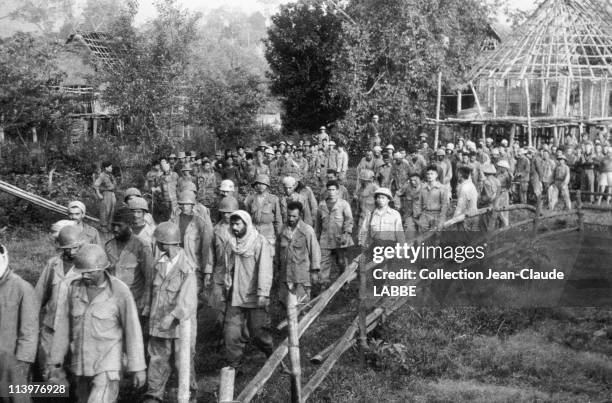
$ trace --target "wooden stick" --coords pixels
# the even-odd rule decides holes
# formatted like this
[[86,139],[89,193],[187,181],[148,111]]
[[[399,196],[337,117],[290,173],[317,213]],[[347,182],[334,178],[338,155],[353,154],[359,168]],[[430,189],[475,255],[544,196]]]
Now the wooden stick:
[[178,381],[178,403],[188,403],[190,396],[190,373],[191,339],[191,318],[187,318],[180,321],[179,329],[180,339]]
[[288,328],[289,335],[288,340],[288,345],[291,368],[291,399],[292,403],[301,403],[301,378],[300,355],[299,344],[297,310],[297,298],[295,294],[292,290],[289,290],[287,294],[287,306]]
[[442,74],[441,70],[438,74],[438,91],[437,95],[436,114],[436,121],[437,121],[435,130],[434,143],[434,150],[437,150],[438,146],[439,138],[439,132],[440,124],[439,126],[440,115],[441,101],[442,79]]
[[366,306],[367,280],[365,266],[365,256],[361,254],[359,261],[359,276],[360,280],[359,299],[359,329],[360,351],[361,364],[365,367],[366,363],[365,355],[368,348],[367,339]]
[[[312,307],[321,297],[322,294],[319,294],[318,296],[311,300],[307,303],[302,305],[303,306],[298,307],[298,314],[300,314],[307,310],[307,309]],[[277,325],[277,330],[281,330],[286,327],[288,323],[286,319],[285,319]]]
[[[251,402],[251,400],[264,385],[273,373],[276,368],[288,352],[288,341],[286,338],[277,348],[257,374],[251,380],[238,396],[237,400],[243,403]],[[358,264],[354,261],[328,289],[324,291],[320,301],[299,321],[299,335],[300,337],[318,316],[327,305],[332,298],[355,272]],[[370,263],[367,267],[372,268],[375,264]]]
[[531,112],[530,110],[531,108],[529,92],[529,83],[527,79],[525,79],[524,82],[525,93],[527,104],[527,112],[528,134],[528,146],[531,147],[532,145],[532,131],[531,116]]
[[233,402],[234,389],[235,373],[235,369],[229,366],[222,368],[220,376],[219,396],[218,403],[226,403]]
[[478,112],[481,119],[483,118],[483,115],[481,105],[479,101],[479,99],[473,84],[471,80],[469,83],[469,84],[472,91],[474,95],[475,100],[477,107]]

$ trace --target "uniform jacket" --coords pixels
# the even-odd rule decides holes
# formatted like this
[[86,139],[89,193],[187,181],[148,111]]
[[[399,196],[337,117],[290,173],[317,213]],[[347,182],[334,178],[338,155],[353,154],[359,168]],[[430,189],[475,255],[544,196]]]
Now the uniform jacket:
[[167,255],[162,255],[157,261],[154,268],[151,292],[145,311],[149,314],[149,335],[162,338],[180,338],[178,320],[168,329],[160,329],[160,322],[167,315],[171,315],[180,320],[187,318],[195,318],[198,300],[195,268],[194,264],[184,251],[180,251],[176,263],[166,272],[171,262]]
[[325,201],[320,202],[317,217],[315,224],[315,232],[319,241],[320,247],[324,249],[335,249],[341,247],[341,240],[343,233],[351,234],[353,227],[353,218],[351,208],[347,201],[339,198],[330,211]]
[[71,352],[71,370],[78,376],[93,376],[105,372],[118,372],[122,370],[122,360],[124,353],[127,358],[127,371],[132,372],[141,371],[146,368],[142,332],[135,302],[129,289],[123,282],[113,276],[107,274],[104,289],[90,302],[85,284],[81,279],[72,283],[69,290],[67,308],[57,312],[60,316],[54,337],[51,363],[62,364],[69,347]]
[[276,271],[280,276],[281,281],[289,283],[298,283],[310,286],[310,272],[320,270],[321,251],[313,228],[300,220],[294,231],[286,225],[282,228],[276,243],[275,264]]
[[417,218],[419,217],[422,212],[427,211],[440,212],[440,216],[445,219],[449,205],[449,198],[446,189],[437,180],[431,184],[425,183],[422,184],[418,202],[414,211]]
[[226,272],[224,253],[231,236],[230,231],[229,224],[221,220],[215,226],[213,232],[213,240],[211,244],[211,253],[213,265],[212,267],[213,281],[217,284],[224,284]]
[[55,328],[56,313],[58,306],[66,303],[68,289],[71,281],[80,277],[80,274],[76,273],[72,263],[68,271],[64,274],[64,261],[60,254],[49,259],[38,280],[35,289],[36,296],[41,305],[40,317],[41,319],[41,325],[45,326],[51,329]]
[[100,174],[94,183],[94,187],[99,189],[100,192],[107,191],[114,191],[116,187],[115,179],[113,175],[106,172],[101,172]]
[[31,363],[35,361],[37,349],[39,327],[38,323],[39,303],[30,284],[8,269],[0,279],[0,349],[16,356],[18,360]]
[[415,210],[415,206],[418,202],[420,196],[421,188],[421,184],[415,188],[408,181],[399,189],[395,196],[399,204],[396,205],[396,208],[402,213],[404,217],[411,217],[415,216],[414,212]]
[[166,202],[172,202],[176,203],[177,197],[177,188],[179,176],[176,172],[171,171],[166,174],[162,174],[159,179],[160,186],[162,195],[162,199]]
[[302,214],[302,218],[305,223],[312,226],[314,222],[309,205],[309,200],[303,195],[294,191],[290,196],[285,196],[280,199],[280,205],[283,224],[287,222],[287,207],[290,202],[297,201],[301,203],[303,207]]
[[375,198],[374,196],[375,192],[379,187],[376,183],[370,182],[364,187],[359,187],[356,194],[358,201],[358,213],[360,217],[364,217],[368,211],[372,211],[375,207]]
[[349,160],[348,155],[346,151],[338,151],[337,156],[337,172],[346,174],[348,170],[348,164]]
[[101,245],[99,246],[104,246],[101,239],[98,231],[93,227],[89,225],[84,222],[81,223],[82,230],[81,234],[83,238],[85,243],[94,244]]
[[137,235],[132,235],[120,252],[117,240],[113,238],[106,243],[105,247],[105,251],[111,264],[109,272],[128,286],[134,298],[139,313],[141,313],[145,304],[144,298],[146,289],[150,284],[153,267],[153,259],[150,245],[145,244]]
[[[203,290],[203,273],[211,271],[212,265],[209,255],[210,243],[212,239],[213,229],[209,218],[208,223],[199,215],[194,212],[191,221],[186,227],[182,241],[182,246],[185,253],[194,266],[198,284],[198,290]],[[171,219],[178,227],[180,224],[180,215],[174,215]]]
[[232,234],[225,251],[226,271],[225,286],[231,297],[231,306],[237,306],[247,308],[257,308],[258,296],[269,297],[273,276],[273,267],[272,252],[270,244],[254,227],[248,213],[238,211],[247,226],[247,234],[239,240]]
[[267,239],[272,241],[276,238],[276,234],[279,232],[282,225],[282,216],[279,199],[276,195],[273,195],[267,192],[262,196],[256,194],[252,194],[247,197],[244,204],[247,212],[251,215],[253,224],[259,233]]
[[383,209],[377,208],[372,211],[367,213],[360,229],[359,234],[359,245],[371,245],[371,241],[393,241],[399,243],[406,243],[405,234],[403,228],[401,216],[398,211],[387,206]]

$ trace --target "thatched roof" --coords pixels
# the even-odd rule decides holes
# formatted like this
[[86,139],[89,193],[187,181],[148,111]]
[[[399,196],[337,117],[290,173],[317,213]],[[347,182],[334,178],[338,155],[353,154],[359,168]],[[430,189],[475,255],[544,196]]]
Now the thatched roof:
[[492,52],[484,54],[469,76],[470,80],[491,79],[549,79],[568,77],[573,80],[587,79],[591,80],[612,79],[612,14],[609,0],[544,0],[530,17]]

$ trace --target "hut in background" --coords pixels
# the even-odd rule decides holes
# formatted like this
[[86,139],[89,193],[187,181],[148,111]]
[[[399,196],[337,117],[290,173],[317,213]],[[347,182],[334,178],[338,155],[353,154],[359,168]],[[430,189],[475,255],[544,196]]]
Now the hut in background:
[[485,52],[470,74],[467,81],[474,97],[475,107],[469,110],[461,110],[461,92],[457,102],[457,115],[443,120],[428,119],[437,125],[456,125],[471,126],[473,133],[481,133],[483,137],[489,136],[504,137],[531,145],[536,145],[544,141],[562,143],[565,135],[574,135],[585,130],[585,126],[607,125],[612,122],[611,106],[612,76],[612,16],[603,3],[597,0],[544,0],[529,18],[492,52]]

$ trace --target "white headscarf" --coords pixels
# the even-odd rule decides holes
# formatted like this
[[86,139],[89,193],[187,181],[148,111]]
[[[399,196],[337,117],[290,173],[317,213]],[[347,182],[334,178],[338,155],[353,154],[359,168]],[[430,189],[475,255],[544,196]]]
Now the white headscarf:
[[5,246],[0,244],[0,278],[2,278],[7,270],[8,268],[9,259],[8,252]]
[[253,245],[258,236],[258,232],[253,225],[249,213],[243,210],[237,210],[230,216],[230,220],[234,217],[239,217],[245,224],[247,229],[245,234],[242,238],[238,238],[232,234],[229,244],[235,254],[246,257],[254,255]]

